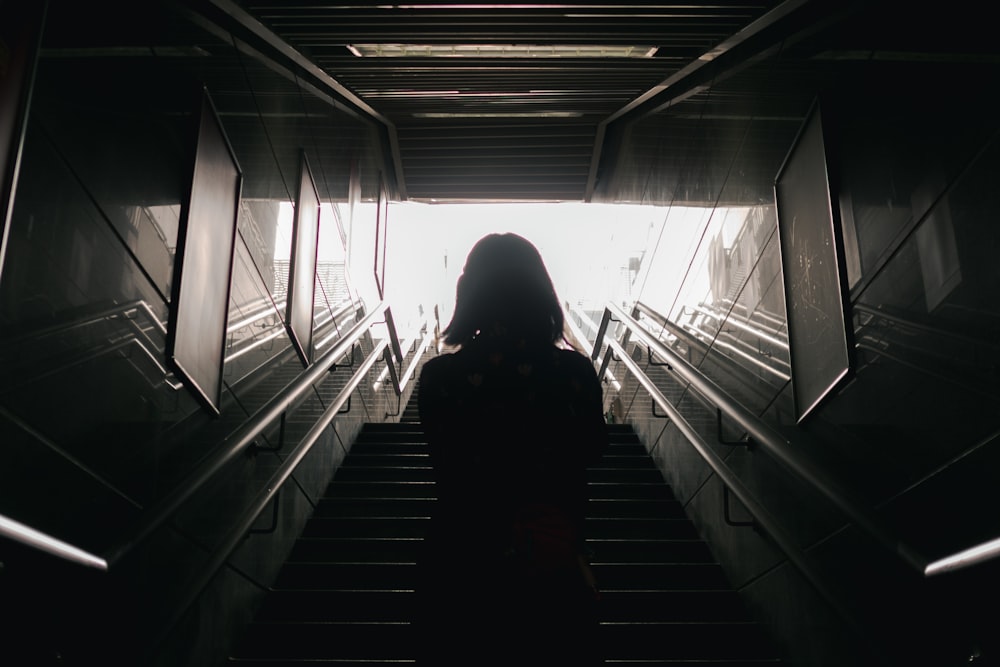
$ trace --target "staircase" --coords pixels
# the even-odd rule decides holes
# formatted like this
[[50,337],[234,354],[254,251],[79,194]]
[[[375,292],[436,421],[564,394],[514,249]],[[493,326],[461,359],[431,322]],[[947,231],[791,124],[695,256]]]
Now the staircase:
[[[434,506],[434,486],[421,429],[409,409],[399,424],[367,424],[339,469],[246,635],[230,659],[230,663],[267,667],[312,663],[374,667],[413,662],[416,563],[422,536]],[[612,424],[610,451],[590,472],[592,498],[587,530],[597,578],[602,590],[602,624],[607,664],[682,667],[757,667],[779,663],[759,626],[750,620],[736,595],[630,427]]]

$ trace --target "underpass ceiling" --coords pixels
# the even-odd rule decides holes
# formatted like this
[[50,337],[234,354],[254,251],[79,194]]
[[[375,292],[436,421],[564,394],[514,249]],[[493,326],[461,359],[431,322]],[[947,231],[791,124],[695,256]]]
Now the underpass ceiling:
[[[318,1],[241,0],[240,7],[383,116],[389,126],[398,197],[422,200],[713,200],[712,182],[680,188],[670,185],[733,161],[733,136],[748,135],[762,182],[733,191],[735,200],[769,197],[775,170],[815,96],[833,87],[859,61],[917,62],[995,54],[992,38],[975,18],[983,12],[974,3],[958,2],[946,10],[900,2],[834,2],[814,0],[730,0],[698,2],[463,4],[439,2],[338,4]],[[631,54],[550,57],[553,47],[629,48]],[[513,52],[502,58],[483,55],[501,47]],[[659,178],[654,188],[643,184],[654,168]],[[366,52],[379,44],[380,56]]]
[[[844,90],[845,82],[894,85],[913,97],[942,103],[976,86],[978,67],[996,71],[999,51],[985,9],[971,0],[954,0],[947,10],[895,0],[738,0],[677,4],[659,2],[534,4],[374,3],[339,4],[314,0],[191,0],[163,5],[180,11],[151,19],[150,4],[104,0],[98,5],[53,0],[43,57],[66,63],[70,87],[81,87],[76,100],[87,102],[95,66],[114,67],[156,96],[157,82],[148,80],[149,54],[164,68],[194,70],[210,89],[248,171],[273,169],[274,156],[295,156],[300,145],[312,145],[332,198],[347,197],[343,155],[362,153],[367,170],[382,171],[392,198],[428,201],[587,201],[672,203],[756,203],[772,197],[773,177],[816,96]],[[269,197],[290,187],[280,174],[246,180],[263,184],[253,196]],[[856,104],[866,104],[855,89],[847,94]],[[361,175],[366,188],[375,178],[367,172]],[[128,103],[129,89],[113,91]],[[296,173],[295,163],[276,171]]]
[[[595,160],[599,160],[604,122],[634,100],[709,53],[780,5],[779,0],[729,0],[714,3],[672,4],[657,2],[492,5],[424,2],[397,5],[366,3],[283,2],[244,0],[243,9],[383,115],[392,124],[398,143],[400,194],[416,200],[585,200],[593,195],[597,182]],[[592,53],[604,48],[613,56],[551,55],[552,47],[588,47]],[[403,55],[365,56],[365,45],[387,45]],[[501,46],[512,52],[501,57],[491,54]],[[613,53],[624,46],[639,57]],[[418,55],[436,49],[448,55]]]

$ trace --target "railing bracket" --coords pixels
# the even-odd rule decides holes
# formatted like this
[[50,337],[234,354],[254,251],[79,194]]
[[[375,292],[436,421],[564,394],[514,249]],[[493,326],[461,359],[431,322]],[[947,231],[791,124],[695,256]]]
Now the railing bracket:
[[258,534],[269,534],[274,533],[277,528],[280,497],[281,490],[280,489],[275,492],[272,508],[272,515],[271,524],[268,528],[254,529],[250,529],[247,534],[247,536]]
[[340,369],[353,369],[355,365],[355,352],[358,348],[358,344],[354,343],[351,348],[350,353],[350,359],[349,363],[345,364],[332,364],[329,368],[329,372],[332,373]]
[[750,527],[757,528],[757,522],[753,520],[749,521],[736,521],[731,518],[730,505],[730,497],[731,493],[728,486],[723,485],[723,502],[724,520],[727,525],[734,527]]
[[725,440],[723,436],[722,417],[722,409],[717,407],[716,410],[717,440],[719,444],[727,446],[743,446],[751,448],[755,445],[751,437],[745,432],[740,439],[733,441]]
[[280,417],[278,437],[278,444],[275,446],[263,446],[259,444],[258,440],[254,440],[248,450],[248,453],[253,456],[260,452],[277,452],[281,450],[285,443],[285,439],[286,419],[287,413],[282,413]]
[[655,367],[663,367],[672,372],[673,368],[669,362],[658,362],[654,361],[654,354],[651,347],[647,345],[647,361],[648,365]]
[[386,412],[384,416],[387,417],[397,417],[401,415],[402,409],[402,403],[401,396],[396,396],[397,404],[395,412]]

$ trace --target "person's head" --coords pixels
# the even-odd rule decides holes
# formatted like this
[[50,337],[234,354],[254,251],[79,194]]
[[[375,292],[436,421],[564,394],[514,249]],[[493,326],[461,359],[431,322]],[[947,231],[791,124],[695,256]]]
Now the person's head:
[[457,285],[455,310],[451,321],[445,330],[445,342],[452,345],[465,345],[482,332],[501,332],[518,336],[533,344],[555,343],[563,337],[564,316],[559,301],[539,252],[529,241],[516,234],[490,234],[477,242],[469,254]]

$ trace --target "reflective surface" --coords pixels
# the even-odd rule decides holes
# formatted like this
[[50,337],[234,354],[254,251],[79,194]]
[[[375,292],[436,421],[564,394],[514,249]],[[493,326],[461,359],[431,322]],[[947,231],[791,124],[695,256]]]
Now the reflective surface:
[[[0,289],[0,514],[99,554],[107,551],[145,519],[147,512],[211,456],[235,428],[288,384],[304,367],[291,350],[283,319],[288,277],[288,236],[281,219],[291,206],[300,156],[305,149],[316,172],[320,199],[328,210],[346,203],[351,161],[363,184],[374,174],[368,145],[371,130],[278,66],[258,61],[259,54],[236,53],[231,36],[205,31],[188,16],[146,6],[115,7],[116,24],[78,30],[85,16],[71,3],[52,3],[43,45]],[[167,363],[166,344],[179,228],[191,176],[196,106],[203,85],[209,91],[243,174],[229,303],[213,305],[228,309],[220,416],[211,415]],[[168,524],[116,566],[115,583],[99,588],[112,615],[93,621],[128,639],[115,649],[126,655],[169,629],[217,542],[285,455],[280,450],[241,458]],[[244,577],[212,591],[227,606],[246,596],[247,577],[258,589],[267,583],[295,529],[365,419],[383,420],[397,399],[373,390],[379,367],[352,401],[352,412],[337,419],[308,462],[313,466],[280,500],[281,531],[243,551]],[[325,216],[322,255],[316,333],[329,348],[354,322],[359,302],[347,279],[345,223],[332,212]],[[289,421],[314,415],[344,381],[347,368],[330,375]],[[63,613],[85,619],[73,633],[89,630],[85,606],[92,596],[81,581],[69,577],[79,596],[66,587]],[[10,576],[46,578],[46,562],[30,563]],[[197,634],[179,638],[179,655],[202,652]],[[216,85],[216,74],[239,72],[243,87]],[[259,444],[275,448],[283,441],[277,424]],[[263,143],[271,160],[249,159]],[[220,338],[194,326],[194,340]],[[227,265],[227,258],[204,257],[207,266]],[[153,51],[128,47],[135,41],[158,45]],[[303,433],[289,426],[284,445]],[[252,115],[239,112],[243,104],[260,105]],[[90,5],[85,13],[98,17],[102,11]]]
[[[789,435],[789,446],[883,515],[900,540],[932,559],[1000,536],[1000,522],[988,511],[998,481],[1000,392],[998,330],[1000,320],[996,174],[1000,173],[997,121],[982,98],[1000,74],[987,66],[880,64],[860,68],[843,64],[844,76],[828,88],[802,86],[803,116],[817,93],[829,94],[834,135],[831,177],[843,223],[851,327],[856,341],[857,373],[852,381],[825,398],[811,417],[797,427],[792,402],[782,265],[778,253],[773,199],[752,204],[752,193],[767,191],[782,164],[783,153],[755,150],[752,137],[766,134],[790,149],[799,123],[749,119],[730,133],[707,136],[693,119],[689,142],[658,129],[652,118],[637,125],[637,152],[648,178],[635,180],[636,196],[667,201],[678,191],[700,193],[706,204],[700,211],[673,206],[666,218],[683,228],[698,226],[697,245],[682,252],[662,241],[643,258],[637,300],[656,312],[640,316],[647,326],[737,400]],[[987,642],[994,616],[954,611],[998,580],[995,564],[933,585],[921,585],[898,559],[844,524],[844,516],[805,485],[797,483],[753,447],[733,446],[743,435],[723,422],[641,346],[632,351],[663,392],[669,395],[751,489],[809,551],[854,619],[894,646],[931,653],[957,650],[968,635]],[[727,515],[741,519],[739,504],[725,500],[720,483],[672,425],[652,410],[648,397],[612,362],[610,370],[621,387],[609,409],[635,425],[729,572],[804,659],[857,664],[868,649],[801,620],[820,618],[831,603],[800,591],[797,572],[755,531],[727,524]],[[718,153],[718,169],[690,173],[691,183],[659,181],[658,159],[679,160],[678,145]],[[925,98],[917,82],[936,75],[953,82],[960,94]],[[773,67],[765,62],[747,72],[747,81]],[[913,639],[916,627],[936,638],[925,643]],[[741,86],[738,75],[726,85]]]

